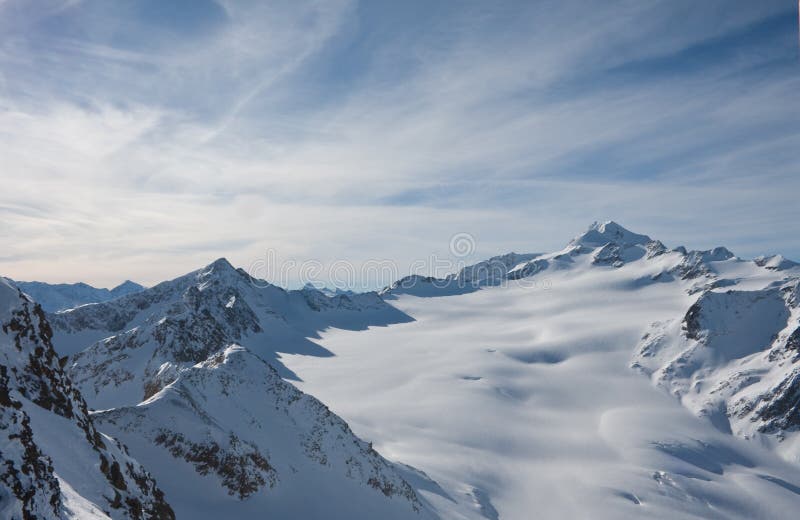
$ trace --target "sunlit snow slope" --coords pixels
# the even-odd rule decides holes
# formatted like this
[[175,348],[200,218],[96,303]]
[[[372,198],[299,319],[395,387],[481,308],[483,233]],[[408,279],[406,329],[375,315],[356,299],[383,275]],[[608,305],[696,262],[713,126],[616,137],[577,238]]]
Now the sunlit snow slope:
[[[524,258],[501,283],[496,280],[476,291],[438,290],[419,278],[424,287],[389,288],[383,295],[416,321],[358,331],[327,329],[319,341],[334,357],[284,355],[281,360],[303,380],[298,386],[321,399],[388,458],[404,461],[424,471],[443,488],[418,491],[446,518],[526,519],[531,518],[794,518],[800,504],[800,466],[761,446],[726,433],[707,418],[700,418],[630,365],[632,356],[651,323],[683,315],[704,292],[729,290],[726,286],[763,287],[786,277],[786,272],[769,268],[767,260],[743,262],[723,248],[705,252],[669,251],[662,244],[609,223],[596,225],[558,253]],[[530,284],[529,274],[548,282]],[[526,274],[513,281],[515,270]]]
[[71,358],[63,360],[69,376],[85,398],[98,427],[127,443],[131,453],[157,477],[178,519],[262,518],[315,520],[360,519],[430,520],[435,517],[411,486],[436,486],[419,472],[387,461],[367,442],[356,437],[347,424],[314,397],[302,393],[281,377],[294,377],[279,361],[282,352],[324,356],[330,354],[310,340],[317,328],[333,325],[352,329],[410,319],[387,304],[376,294],[325,294],[312,288],[290,292],[251,278],[221,258],[202,269],[123,298],[51,314],[54,343]]

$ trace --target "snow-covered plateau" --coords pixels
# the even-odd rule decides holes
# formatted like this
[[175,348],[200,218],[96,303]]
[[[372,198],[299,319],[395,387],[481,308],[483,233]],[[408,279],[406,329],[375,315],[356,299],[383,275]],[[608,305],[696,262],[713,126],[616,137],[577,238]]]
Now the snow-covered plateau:
[[291,292],[257,280],[221,259],[182,277],[116,299],[47,314],[8,282],[1,284],[2,412],[4,474],[0,479],[0,518],[23,518],[26,508],[41,518],[154,518],[453,519],[796,518],[800,500],[800,266],[780,256],[742,260],[723,247],[702,251],[673,248],[610,222],[596,223],[556,253],[499,255],[442,279],[411,275],[376,293],[331,292],[310,287]]

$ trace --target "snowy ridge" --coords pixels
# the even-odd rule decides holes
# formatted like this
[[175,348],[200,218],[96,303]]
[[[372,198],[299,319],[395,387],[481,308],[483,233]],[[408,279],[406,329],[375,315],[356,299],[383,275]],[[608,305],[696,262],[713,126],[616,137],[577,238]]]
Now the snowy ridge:
[[[350,496],[351,502],[338,501],[333,510],[344,517],[351,507],[368,504],[379,518],[427,518],[431,516],[412,488],[392,466],[353,434],[347,425],[316,400],[295,390],[267,362],[282,370],[282,376],[294,377],[279,361],[279,351],[318,356],[331,355],[310,340],[318,329],[333,325],[355,329],[409,319],[373,293],[328,295],[313,288],[290,292],[251,278],[221,258],[202,269],[138,293],[110,302],[78,308],[52,316],[60,344],[76,350],[81,341],[90,341],[89,347],[71,356],[68,371],[86,397],[101,423],[130,444],[133,454],[144,461],[177,499],[171,502],[179,515],[197,519],[216,511],[222,516],[234,511],[276,511],[285,516],[292,510],[305,511],[304,493]],[[189,493],[175,483],[198,481]],[[308,509],[306,518],[319,518],[320,513]],[[344,476],[352,483],[337,484]]]
[[52,332],[41,308],[0,277],[0,321],[2,325],[0,356],[0,428],[7,432],[0,442],[3,466],[0,482],[0,510],[6,518],[53,518],[92,517],[173,519],[174,514],[150,475],[128,454],[126,448],[114,439],[98,432],[82,398],[62,369],[63,362],[57,356],[50,341]]
[[[431,296],[448,296],[471,293],[483,287],[497,286],[510,280],[526,279],[543,272],[573,268],[577,258],[589,256],[592,265],[619,268],[629,263],[641,260],[653,261],[652,265],[661,266],[661,270],[650,275],[653,281],[665,282],[676,278],[696,281],[684,289],[690,292],[696,292],[713,283],[718,276],[716,265],[728,261],[736,262],[741,261],[723,246],[705,251],[688,251],[682,246],[669,251],[664,244],[647,236],[629,231],[613,221],[592,224],[584,233],[572,239],[563,250],[547,254],[524,254],[510,253],[468,266],[453,274],[440,278],[412,275],[403,278],[378,292],[383,297],[390,300],[400,295]],[[776,269],[773,265],[781,265],[784,270],[793,267],[793,262],[773,260],[758,259],[750,264]]]
[[779,443],[778,450],[791,460],[800,460],[800,341],[800,310],[798,306],[800,280],[796,278],[785,282],[772,284],[764,289],[743,291],[705,292],[687,311],[683,318],[655,324],[639,346],[633,365],[651,375],[655,383],[679,397],[684,404],[700,416],[709,417],[716,426],[725,431],[747,438],[768,436]]
[[755,264],[770,270],[781,271],[798,267],[799,264],[785,258],[781,255],[773,255],[769,256],[759,256],[754,259]]
[[234,343],[243,345],[280,368],[277,352],[305,353],[311,355],[330,355],[308,339],[317,329],[332,325],[355,328],[406,320],[406,316],[390,307],[376,293],[327,295],[315,289],[288,291],[266,284],[255,285],[247,274],[234,268],[223,258],[205,268],[139,293],[112,302],[79,308],[52,316],[53,324],[58,344],[67,352],[80,350],[82,341],[90,346],[72,357],[68,370],[92,406],[101,409],[137,403],[150,397],[177,378],[180,371],[205,360],[212,354]]
[[[302,498],[304,494],[346,494],[350,500],[340,497],[332,509],[339,517],[346,517],[364,507],[376,508],[382,518],[429,518],[420,513],[423,507],[414,491],[386,460],[353,434],[347,424],[314,398],[304,394],[282,379],[272,367],[240,346],[232,345],[181,373],[178,378],[142,404],[96,413],[95,417],[103,427],[131,443],[145,460],[162,461],[171,457],[195,468],[195,476],[185,476],[180,487],[186,488],[186,481],[197,482],[189,487],[202,489],[209,479],[214,478],[231,498],[217,496],[227,507],[227,514],[243,518],[237,511],[258,507],[263,513],[304,517],[312,513]],[[195,519],[204,510],[195,506],[200,497],[178,501],[178,513]],[[154,462],[152,466],[157,473],[164,462]],[[341,485],[342,477],[352,480],[352,484]]]
[[[362,327],[375,321],[394,321],[408,319],[383,302],[376,293],[347,293],[331,294],[309,287],[300,290],[288,291],[261,280],[252,279],[244,270],[234,268],[226,259],[219,259],[205,267],[172,280],[163,282],[149,289],[111,301],[49,315],[60,351],[65,354],[75,354],[92,343],[141,326],[156,323],[166,316],[209,311],[209,318],[224,322],[234,335],[229,342],[237,340],[244,331],[227,324],[229,317],[240,324],[246,322],[253,327],[253,316],[278,327],[287,327],[303,334],[313,334],[313,330],[335,324],[347,327]],[[276,320],[284,325],[275,325]]]
[[39,303],[46,312],[54,312],[69,309],[82,305],[108,301],[133,293],[140,292],[144,287],[127,279],[126,281],[111,289],[101,288],[96,288],[84,283],[66,284],[50,284],[42,282],[36,282],[12,281],[12,283]]

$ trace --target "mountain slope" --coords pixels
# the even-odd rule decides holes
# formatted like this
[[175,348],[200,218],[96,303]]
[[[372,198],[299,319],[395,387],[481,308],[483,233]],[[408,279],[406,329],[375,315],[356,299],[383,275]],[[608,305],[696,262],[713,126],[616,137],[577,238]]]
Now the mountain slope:
[[[502,518],[695,518],[789,519],[800,506],[800,468],[797,464],[798,285],[800,266],[781,257],[742,260],[724,247],[696,251],[674,248],[612,222],[597,223],[554,253],[501,255],[440,279],[411,275],[375,295],[320,291],[312,287],[290,292],[251,278],[223,260],[135,295],[52,315],[55,342],[69,358],[69,372],[87,397],[97,423],[129,444],[132,454],[158,476],[179,515],[192,517],[419,518],[497,519]],[[425,472],[388,462],[358,437],[374,440],[376,449]],[[285,380],[328,402],[329,409]]]
[[632,364],[651,376],[655,383],[681,399],[684,404],[700,416],[709,417],[720,429],[748,438],[768,436],[770,440],[779,442],[778,449],[790,460],[800,460],[800,310],[797,305],[800,294],[800,279],[795,278],[758,290],[715,292],[704,293],[686,312],[683,317],[654,324],[641,343]]
[[404,294],[415,296],[448,296],[471,293],[483,287],[502,286],[515,279],[539,289],[546,281],[546,276],[534,276],[540,273],[573,268],[577,259],[589,257],[589,265],[619,268],[629,263],[642,260],[660,268],[635,283],[642,284],[669,282],[676,279],[693,282],[685,285],[684,289],[690,292],[697,292],[732,280],[716,281],[719,267],[725,269],[725,264],[745,264],[753,268],[761,267],[758,263],[765,265],[768,260],[746,261],[735,258],[732,253],[723,247],[702,251],[688,251],[682,246],[669,251],[661,242],[644,235],[632,233],[613,221],[592,224],[587,231],[571,240],[563,250],[546,254],[525,254],[509,253],[463,268],[458,272],[443,278],[428,277],[417,275],[408,276],[381,290],[379,294],[389,300]]
[[52,332],[41,308],[0,277],[0,320],[2,327],[0,338],[0,428],[5,432],[0,443],[3,464],[0,479],[0,511],[5,518],[147,518],[172,519],[174,514],[150,475],[129,455],[122,444],[98,431],[81,396],[64,372],[51,343]]
[[760,442],[748,442],[719,430],[705,417],[697,418],[669,394],[629,367],[632,353],[652,323],[685,314],[699,298],[715,298],[729,291],[776,291],[762,309],[773,321],[756,339],[778,330],[777,344],[793,343],[782,306],[791,307],[781,289],[784,279],[798,276],[797,271],[771,269],[759,262],[740,259],[722,247],[699,252],[672,248],[610,222],[594,225],[558,252],[536,255],[509,268],[500,282],[479,283],[460,294],[445,279],[444,288],[418,277],[419,291],[385,290],[393,305],[415,319],[411,322],[357,332],[332,329],[324,331],[319,341],[334,357],[285,356],[282,361],[303,379],[297,385],[324,400],[356,430],[374,441],[377,449],[415,465],[438,482],[455,503],[437,494],[422,493],[443,516],[474,518],[708,518],[791,519],[800,505],[800,467],[779,457]]
[[127,279],[126,281],[112,289],[96,288],[84,283],[66,284],[50,284],[42,282],[35,282],[13,281],[12,283],[39,303],[45,311],[52,312],[73,308],[84,304],[103,302],[141,291],[144,287]]
[[[251,278],[243,271],[235,269],[223,258],[202,269],[136,294],[110,302],[78,308],[51,316],[56,342],[62,354],[72,354],[69,372],[93,407],[104,408],[137,403],[148,398],[175,379],[180,370],[203,361],[212,354],[234,343],[243,345],[281,370],[278,351],[320,356],[331,355],[311,340],[320,329],[330,326],[358,329],[408,320],[407,316],[386,304],[374,293],[328,296],[314,289],[287,291]],[[294,377],[284,369],[281,375]]]
[[97,413],[95,417],[104,428],[130,443],[135,454],[150,462],[149,466],[155,474],[171,475],[177,465],[183,466],[180,479],[162,478],[179,499],[175,503],[179,516],[188,518],[249,517],[254,510],[271,517],[318,518],[324,503],[325,518],[429,518],[415,492],[390,463],[377,454],[369,444],[357,438],[346,424],[313,397],[303,394],[286,382],[266,363],[243,348],[233,345],[181,373],[177,379],[144,403]]
[[[354,329],[406,320],[407,316],[387,305],[375,294],[327,294],[312,288],[289,292],[257,280],[220,259],[197,271],[120,299],[52,315],[57,344],[76,350],[81,341],[88,341],[89,347],[71,356],[68,371],[96,412],[97,421],[128,443],[134,456],[141,458],[176,498],[171,502],[180,515],[192,518],[249,517],[256,511],[281,517],[298,514],[306,518],[348,518],[361,511],[380,518],[432,518],[429,511],[396,467],[355,436],[346,424],[315,399],[295,390],[270,364],[281,370],[279,351],[324,357],[330,354],[310,340],[318,329],[333,325]],[[310,502],[304,498],[310,494],[322,502]],[[293,377],[284,367],[282,376]]]

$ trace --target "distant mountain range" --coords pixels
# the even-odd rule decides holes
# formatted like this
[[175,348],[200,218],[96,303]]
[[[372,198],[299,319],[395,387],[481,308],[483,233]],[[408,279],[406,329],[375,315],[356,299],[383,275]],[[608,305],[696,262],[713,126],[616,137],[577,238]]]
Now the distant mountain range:
[[[724,247],[695,251],[666,245],[612,222],[596,223],[557,252],[499,255],[443,278],[408,276],[377,292],[326,291],[311,286],[289,291],[254,278],[224,259],[147,289],[129,281],[112,291],[85,286],[0,281],[0,429],[9,433],[0,437],[0,518],[260,518],[347,519],[664,518],[794,518],[800,499],[800,265],[779,256],[740,259]],[[37,293],[48,302],[49,312],[35,301]]]
[[144,290],[143,286],[127,279],[126,281],[111,289],[97,288],[81,282],[72,284],[52,284],[34,281],[29,282],[23,281],[13,281],[14,285],[30,296],[48,312],[54,312],[73,308],[84,304],[104,302]]

